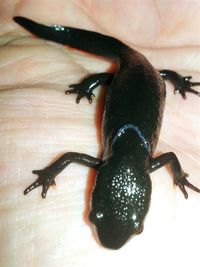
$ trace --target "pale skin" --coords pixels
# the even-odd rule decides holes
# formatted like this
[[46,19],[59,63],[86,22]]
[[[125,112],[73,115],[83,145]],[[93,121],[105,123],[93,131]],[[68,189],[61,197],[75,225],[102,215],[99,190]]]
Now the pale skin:
[[[199,1],[135,1],[131,0],[107,1],[61,1],[8,1],[0,0],[0,122],[0,237],[0,267],[15,266],[60,266],[110,266],[123,266],[127,260],[136,266],[189,266],[197,266],[199,247],[195,245],[200,237],[200,217],[199,213],[200,195],[188,189],[189,199],[185,200],[180,190],[173,185],[171,174],[167,168],[163,168],[151,175],[153,186],[151,207],[146,219],[143,233],[132,239],[119,251],[112,251],[102,248],[95,238],[87,219],[90,195],[95,173],[82,166],[73,164],[56,178],[56,190],[50,189],[45,200],[41,199],[41,187],[24,196],[22,191],[37,177],[30,172],[44,167],[65,152],[74,151],[87,153],[93,156],[100,155],[100,118],[102,109],[103,95],[96,91],[97,98],[90,105],[85,98],[77,106],[74,95],[64,96],[69,84],[78,82],[81,78],[90,73],[96,73],[108,70],[111,66],[109,62],[98,58],[35,38],[12,21],[12,16],[19,15],[31,18],[42,23],[54,23],[92,30],[116,37],[144,53],[157,69],[170,69],[178,71],[182,74],[193,76],[193,81],[200,81],[200,19],[198,15],[200,11]],[[180,95],[174,95],[172,86],[167,83],[167,100],[163,125],[156,154],[172,151],[176,153],[185,172],[189,173],[189,181],[200,188],[199,166],[200,162],[200,97],[187,94],[187,100],[183,100]]]

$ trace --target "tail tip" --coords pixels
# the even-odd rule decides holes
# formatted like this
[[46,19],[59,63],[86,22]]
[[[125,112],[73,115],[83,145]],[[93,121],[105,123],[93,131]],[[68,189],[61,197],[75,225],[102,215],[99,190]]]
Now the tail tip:
[[13,17],[13,20],[18,24],[23,25],[23,24],[28,22],[29,20],[24,17],[20,16],[17,16]]
[[14,16],[16,17],[13,17],[13,20],[18,23],[19,23],[20,20],[21,22],[22,17],[18,16]]

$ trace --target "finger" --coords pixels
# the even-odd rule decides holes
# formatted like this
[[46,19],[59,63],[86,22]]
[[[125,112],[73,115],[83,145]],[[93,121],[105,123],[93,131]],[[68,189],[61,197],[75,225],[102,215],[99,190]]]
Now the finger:
[[76,99],[76,103],[79,104],[81,99],[83,96],[79,94]]
[[183,194],[186,199],[188,199],[188,194],[184,186],[185,185],[178,184],[180,185],[178,185]]
[[187,92],[191,92],[191,93],[195,94],[200,97],[200,92],[197,91],[191,88],[190,87],[187,91]]
[[32,173],[35,174],[39,175],[41,172],[41,170],[33,170]]
[[69,89],[71,90],[67,90],[66,89],[65,94],[76,94],[78,92],[74,89]]
[[46,197],[47,192],[50,186],[50,183],[46,184],[43,186],[43,189],[41,195],[44,200]]
[[35,188],[39,186],[40,185],[38,181],[36,181],[33,183],[24,190],[24,195],[26,195],[27,194]]

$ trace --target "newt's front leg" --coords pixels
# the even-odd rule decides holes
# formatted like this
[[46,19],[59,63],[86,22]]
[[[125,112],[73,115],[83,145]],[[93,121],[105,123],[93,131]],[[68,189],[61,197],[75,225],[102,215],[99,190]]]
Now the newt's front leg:
[[174,181],[175,183],[180,189],[184,195],[185,198],[188,198],[188,194],[185,188],[186,187],[188,187],[193,190],[199,193],[200,193],[200,189],[195,186],[188,181],[187,178],[189,175],[183,171],[180,164],[178,159],[174,153],[173,152],[169,152],[157,157],[152,159],[151,162],[151,167],[149,171],[150,172],[152,172],[168,164],[169,164],[174,177]]
[[86,154],[78,153],[74,152],[70,152],[63,155],[57,160],[49,166],[41,170],[34,170],[33,173],[39,175],[38,179],[25,189],[24,192],[25,195],[35,188],[41,186],[43,187],[42,194],[42,198],[45,198],[48,190],[51,185],[55,187],[55,177],[66,167],[71,163],[74,162],[85,165],[85,166],[93,168],[97,168],[103,162],[99,159],[93,157]]

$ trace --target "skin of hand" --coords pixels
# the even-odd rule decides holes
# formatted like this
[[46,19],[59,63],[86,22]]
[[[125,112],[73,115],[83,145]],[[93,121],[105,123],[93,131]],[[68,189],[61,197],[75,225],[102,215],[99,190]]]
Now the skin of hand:
[[[162,168],[151,175],[153,187],[150,210],[145,221],[144,230],[141,234],[131,239],[122,249],[115,251],[105,249],[99,245],[87,220],[90,196],[96,173],[83,166],[72,164],[56,178],[56,190],[50,189],[45,200],[41,198],[41,188],[36,189],[25,197],[22,191],[37,178],[30,171],[45,167],[64,152],[74,151],[87,153],[93,156],[101,155],[101,120],[105,95],[103,89],[95,91],[98,97],[91,106],[85,98],[77,106],[74,95],[64,96],[69,84],[76,83],[89,74],[108,70],[112,66],[108,61],[50,42],[36,38],[12,21],[12,16],[21,15],[42,23],[66,25],[100,32],[117,38],[142,52],[158,70],[168,68],[193,77],[193,81],[200,81],[200,19],[197,15],[200,11],[200,1],[147,1],[119,0],[51,1],[45,0],[9,1],[1,0],[0,5],[0,146],[0,248],[0,267],[15,266],[46,266],[50,267],[75,266],[123,266],[127,261],[135,266],[176,266],[197,266],[198,258],[198,247],[196,243],[200,236],[199,226],[200,222],[200,195],[188,189],[189,199],[185,200],[180,190],[173,185],[173,181],[169,168]],[[167,82],[167,97],[163,123],[159,142],[155,155],[171,151],[176,153],[184,170],[190,174],[189,181],[200,188],[199,164],[200,160],[200,100],[197,96],[187,94],[187,100],[183,100],[180,95],[174,95],[172,86]]]

